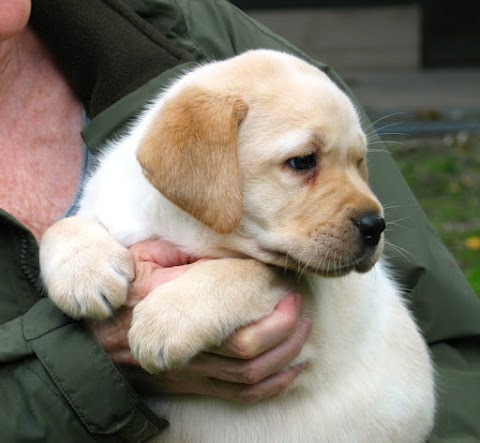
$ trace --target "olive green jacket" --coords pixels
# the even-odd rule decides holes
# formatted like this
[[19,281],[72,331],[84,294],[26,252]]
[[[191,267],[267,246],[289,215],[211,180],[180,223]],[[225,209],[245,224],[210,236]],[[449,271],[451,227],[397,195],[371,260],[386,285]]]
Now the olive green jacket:
[[[0,211],[0,442],[140,442],[145,441],[169,424],[149,411],[113,364],[84,331],[82,324],[67,317],[41,295],[38,273],[37,244],[28,230],[6,213]],[[58,60],[78,95],[83,101],[92,120],[82,133],[87,146],[95,153],[104,140],[121,133],[126,124],[145,102],[181,72],[199,61],[228,57],[251,48],[263,47],[293,52],[321,68],[349,93],[342,81],[330,68],[312,59],[222,0],[33,0],[32,24]],[[404,286],[412,309],[427,339],[436,365],[438,402],[437,424],[431,442],[474,443],[480,440],[480,304],[452,258],[438,239],[387,152],[370,152],[369,161],[372,187],[387,208],[387,220],[404,219],[403,228],[388,229],[387,240],[409,252],[397,254],[394,247],[386,251],[398,279]],[[371,132],[370,124],[364,116],[365,131]]]

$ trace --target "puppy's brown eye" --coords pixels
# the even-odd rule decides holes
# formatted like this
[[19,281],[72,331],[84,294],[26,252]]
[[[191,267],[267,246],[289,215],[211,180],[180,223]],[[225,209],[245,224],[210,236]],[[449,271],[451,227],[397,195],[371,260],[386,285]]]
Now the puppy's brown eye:
[[300,157],[296,157],[292,158],[287,161],[287,165],[292,169],[296,171],[300,171],[303,172],[311,170],[316,168],[317,164],[317,160],[315,154],[311,154],[306,156]]

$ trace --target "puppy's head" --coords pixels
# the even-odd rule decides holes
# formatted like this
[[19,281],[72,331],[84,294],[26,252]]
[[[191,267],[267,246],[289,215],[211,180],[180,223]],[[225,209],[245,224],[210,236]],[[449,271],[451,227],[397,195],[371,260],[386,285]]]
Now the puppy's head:
[[381,206],[367,184],[366,141],[354,108],[347,96],[324,74],[309,64],[289,55],[266,50],[249,52],[229,60],[204,66],[183,78],[166,95],[151,121],[139,148],[137,156],[147,178],[162,194],[217,234],[223,246],[273,264],[296,269],[307,269],[323,275],[341,275],[354,270],[364,272],[371,268],[382,252],[384,223]]

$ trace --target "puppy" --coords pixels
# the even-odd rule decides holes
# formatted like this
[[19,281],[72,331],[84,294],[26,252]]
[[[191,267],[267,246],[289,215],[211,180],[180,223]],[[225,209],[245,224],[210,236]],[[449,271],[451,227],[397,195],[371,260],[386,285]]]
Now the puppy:
[[129,337],[132,354],[149,373],[179,367],[203,350],[219,345],[235,330],[267,315],[289,288],[299,290],[305,295],[305,312],[314,318],[312,335],[294,364],[308,364],[286,394],[247,406],[205,397],[163,396],[160,401],[150,399],[152,406],[172,424],[159,438],[158,442],[233,443],[246,442],[423,443],[433,426],[435,404],[432,367],[427,348],[394,282],[378,259],[382,252],[384,223],[381,205],[367,185],[366,140],[354,107],[345,94],[318,69],[290,55],[258,49],[225,61],[204,65],[185,75],[154,100],[125,137],[107,146],[102,160],[87,185],[78,216],[60,221],[46,233],[41,243],[41,267],[43,280],[52,300],[72,317],[106,317],[125,302],[128,285],[133,276],[133,266],[127,246],[157,236],[175,243],[187,254],[219,258],[200,263],[177,279],[152,291],[135,309]]

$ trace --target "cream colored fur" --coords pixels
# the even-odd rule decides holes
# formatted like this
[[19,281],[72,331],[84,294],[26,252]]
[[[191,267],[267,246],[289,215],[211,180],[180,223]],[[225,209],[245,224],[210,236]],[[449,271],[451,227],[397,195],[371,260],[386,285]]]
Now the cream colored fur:
[[[201,351],[219,345],[235,330],[267,315],[286,291],[299,290],[305,295],[305,314],[314,317],[311,337],[294,363],[309,363],[285,394],[247,405],[193,396],[165,396],[149,399],[154,409],[172,422],[157,442],[239,443],[243,442],[418,443],[425,441],[433,425],[435,404],[432,367],[426,345],[385,266],[379,263],[383,240],[375,248],[363,248],[355,221],[362,213],[382,214],[381,206],[367,185],[365,138],[352,103],[322,72],[295,57],[271,51],[251,51],[229,60],[202,66],[177,81],[153,102],[126,136],[108,146],[98,168],[87,185],[79,215],[56,223],[45,235],[41,244],[41,272],[50,297],[72,317],[106,317],[124,302],[133,273],[133,265],[126,246],[157,235],[176,244],[189,255],[218,257],[199,264],[178,278],[154,290],[136,307],[129,337],[132,353],[149,372],[180,366]],[[289,163],[291,158],[315,158],[315,167],[298,170]]]

